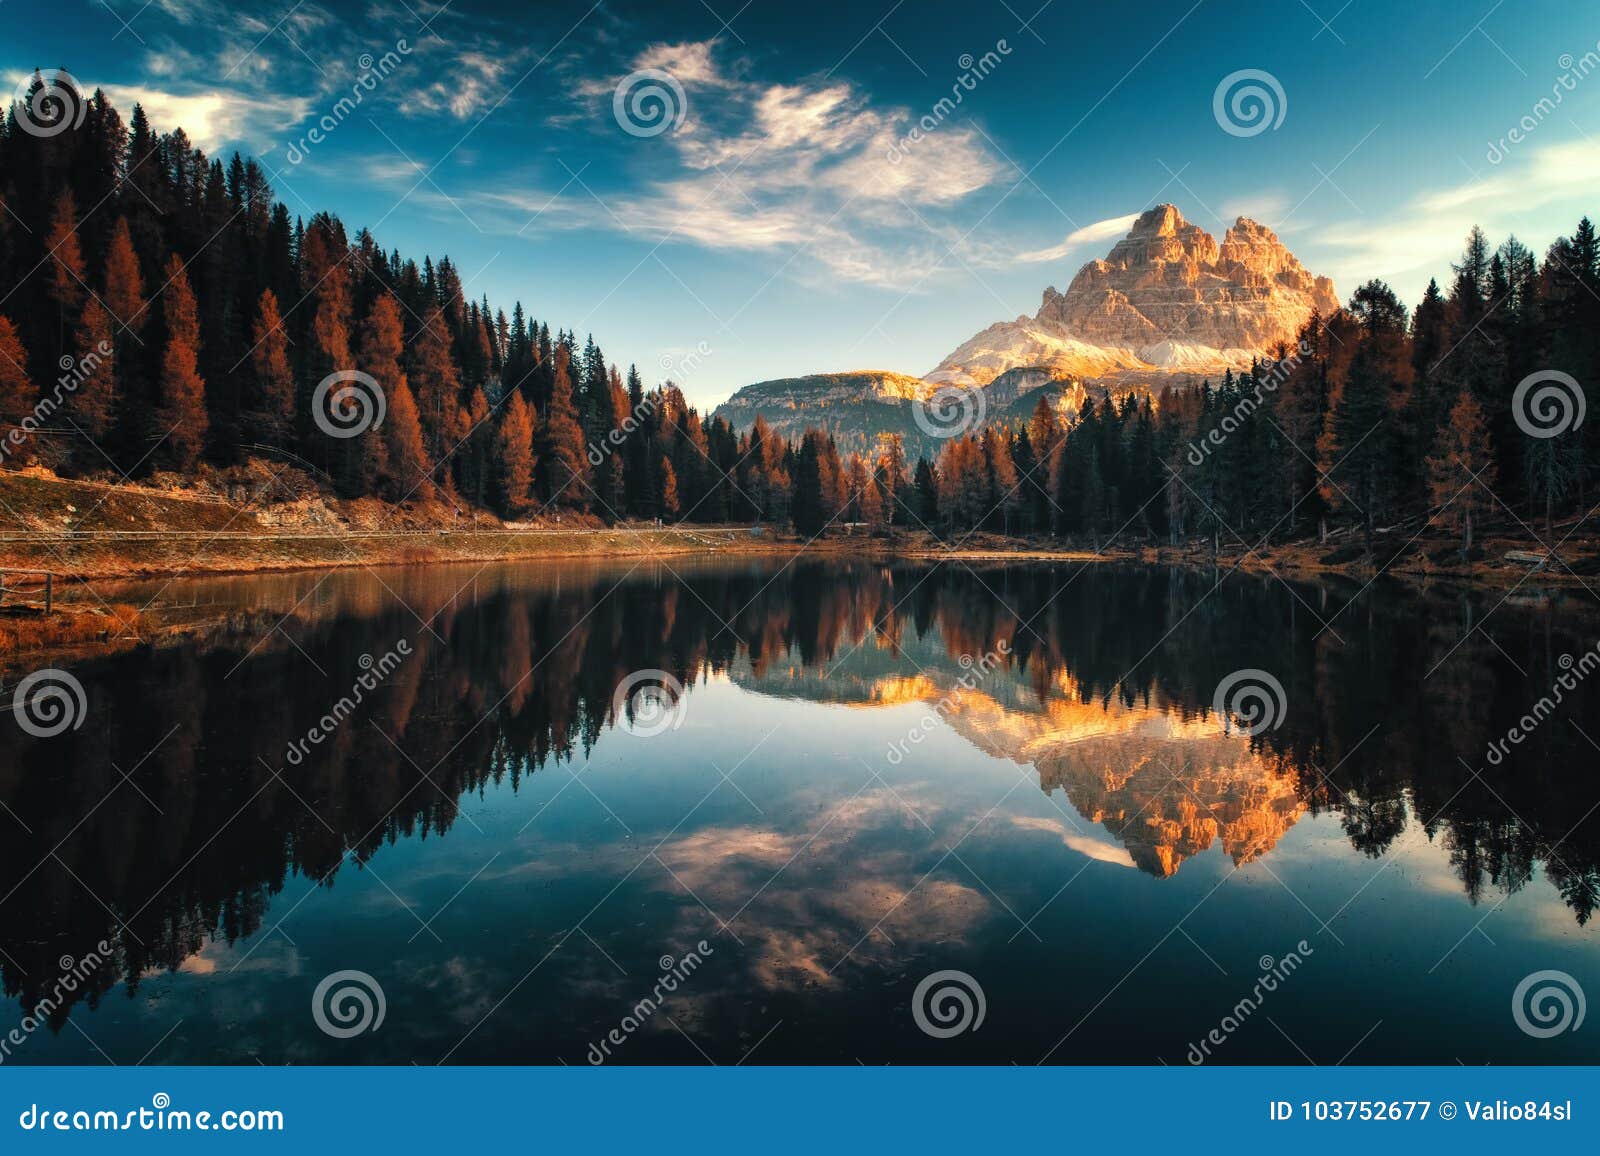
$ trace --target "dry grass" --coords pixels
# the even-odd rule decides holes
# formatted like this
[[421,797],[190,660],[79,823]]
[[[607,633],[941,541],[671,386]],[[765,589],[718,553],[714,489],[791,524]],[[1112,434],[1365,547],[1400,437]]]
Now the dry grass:
[[404,564],[415,564],[431,562],[439,560],[440,556],[439,552],[431,547],[419,545],[408,545],[402,547],[398,552],[397,561]]
[[46,614],[41,609],[24,606],[0,608],[0,655],[86,643],[99,643],[123,636],[136,637],[147,625],[147,621],[136,607],[126,604],[116,604],[111,606]]

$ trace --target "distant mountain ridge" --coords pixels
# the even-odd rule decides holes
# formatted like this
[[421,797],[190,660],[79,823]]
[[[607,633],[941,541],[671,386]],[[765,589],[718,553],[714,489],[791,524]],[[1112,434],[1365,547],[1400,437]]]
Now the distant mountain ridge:
[[1045,388],[1058,409],[1076,409],[1084,398],[1131,391],[1146,392],[1248,366],[1253,358],[1270,355],[1279,344],[1291,344],[1315,310],[1326,316],[1339,307],[1332,280],[1312,274],[1267,227],[1240,216],[1219,241],[1165,203],[1142,213],[1106,257],[1083,264],[1063,294],[1052,285],[1044,291],[1038,313],[988,326],[957,348],[921,379],[889,371],[859,371],[777,379],[743,387],[715,412],[743,430],[760,414],[781,435],[795,439],[810,425],[829,429],[844,451],[868,452],[883,436],[901,435],[908,455],[936,454],[942,440],[922,430],[914,410],[941,388],[982,388],[986,422],[1025,417]]

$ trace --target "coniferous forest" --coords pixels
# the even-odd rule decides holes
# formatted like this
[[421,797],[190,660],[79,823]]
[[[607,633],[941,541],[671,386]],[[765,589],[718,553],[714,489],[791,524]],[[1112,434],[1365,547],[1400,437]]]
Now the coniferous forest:
[[[69,476],[184,474],[264,456],[314,469],[343,497],[490,509],[508,520],[566,513],[615,520],[768,521],[814,537],[841,523],[1061,536],[1097,547],[1116,541],[1254,545],[1355,528],[1371,555],[1375,532],[1433,522],[1471,549],[1474,526],[1493,520],[1545,537],[1560,517],[1586,506],[1600,454],[1593,423],[1582,425],[1583,384],[1600,380],[1600,248],[1588,218],[1538,253],[1513,236],[1497,243],[1474,229],[1454,267],[1411,308],[1379,280],[1362,285],[1333,317],[1312,316],[1295,346],[1221,380],[1154,393],[1093,391],[1077,410],[1046,388],[1028,422],[993,422],[947,441],[936,461],[909,461],[896,438],[866,457],[844,455],[821,429],[788,444],[759,420],[746,432],[698,414],[671,381],[647,386],[637,368],[611,365],[596,340],[537,319],[523,305],[468,298],[451,258],[400,254],[327,212],[292,215],[254,159],[208,157],[177,127],[163,133],[136,104],[127,118],[97,91],[77,128],[46,137],[21,130],[13,108],[0,135],[0,423],[7,427],[6,466],[42,462]],[[349,422],[362,398],[326,386],[354,370],[379,386],[386,412],[371,436],[330,438],[322,421]],[[1528,379],[1554,370],[1580,385],[1575,390]]]

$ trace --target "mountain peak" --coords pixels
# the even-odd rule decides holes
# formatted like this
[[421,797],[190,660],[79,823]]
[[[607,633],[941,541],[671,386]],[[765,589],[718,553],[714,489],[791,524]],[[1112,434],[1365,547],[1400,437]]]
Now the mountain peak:
[[1112,365],[1118,373],[1220,372],[1225,366],[1246,366],[1253,355],[1268,353],[1280,342],[1292,342],[1314,309],[1329,314],[1339,305],[1331,280],[1311,274],[1268,227],[1240,215],[1221,240],[1186,219],[1175,205],[1166,202],[1143,211],[1105,257],[1083,264],[1065,291],[1046,290],[1036,317],[992,326],[955,351],[927,376],[930,381],[983,385],[1011,367],[1045,365],[1062,377],[1101,378]]
[[1177,206],[1170,203],[1163,203],[1141,213],[1130,230],[1129,237],[1138,236],[1171,236],[1176,234],[1179,229],[1188,225]]

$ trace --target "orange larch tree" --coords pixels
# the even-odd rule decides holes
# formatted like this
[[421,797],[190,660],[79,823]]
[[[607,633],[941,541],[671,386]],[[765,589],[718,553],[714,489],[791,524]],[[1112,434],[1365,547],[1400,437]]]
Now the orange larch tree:
[[199,324],[195,297],[181,259],[174,253],[164,271],[166,283],[162,296],[167,339],[162,358],[157,419],[169,459],[181,470],[193,470],[204,451],[209,424],[205,398],[205,384],[198,371]]
[[122,337],[120,327],[125,325],[128,330],[136,332],[142,328],[147,315],[143,279],[126,217],[119,217],[113,230],[105,261],[103,300],[119,330],[118,337]]
[[505,514],[514,518],[526,513],[533,503],[532,488],[534,469],[533,441],[534,425],[530,410],[519,391],[513,391],[500,419],[497,443],[499,462],[499,482]]
[[32,412],[37,399],[37,393],[26,370],[27,354],[15,326],[9,318],[0,314],[0,450],[4,464],[20,463],[25,457],[26,441],[16,428]]
[[547,502],[571,508],[583,508],[588,501],[586,451],[573,397],[573,387],[569,370],[570,358],[564,346],[557,346],[554,362],[554,382],[550,400],[539,426],[537,453],[539,470],[543,480],[543,492]]
[[266,289],[261,295],[252,329],[252,381],[245,414],[246,436],[259,443],[284,448],[292,442],[295,423],[295,386],[288,354],[288,337],[281,317],[278,300],[272,290]]
[[432,467],[426,451],[416,401],[407,383],[403,379],[389,392],[383,430],[391,496],[397,501],[430,496],[433,491],[428,478]]
[[84,307],[75,337],[76,373],[80,375],[68,412],[80,432],[101,448],[81,447],[85,452],[78,455],[85,461],[95,465],[103,464],[102,444],[112,428],[116,409],[116,391],[115,382],[116,360],[112,318],[97,300],[90,299]]
[[76,208],[73,193],[66,191],[59,196],[44,247],[50,260],[49,271],[51,296],[61,311],[61,324],[65,327],[74,324],[86,294],[85,262],[76,230]]

